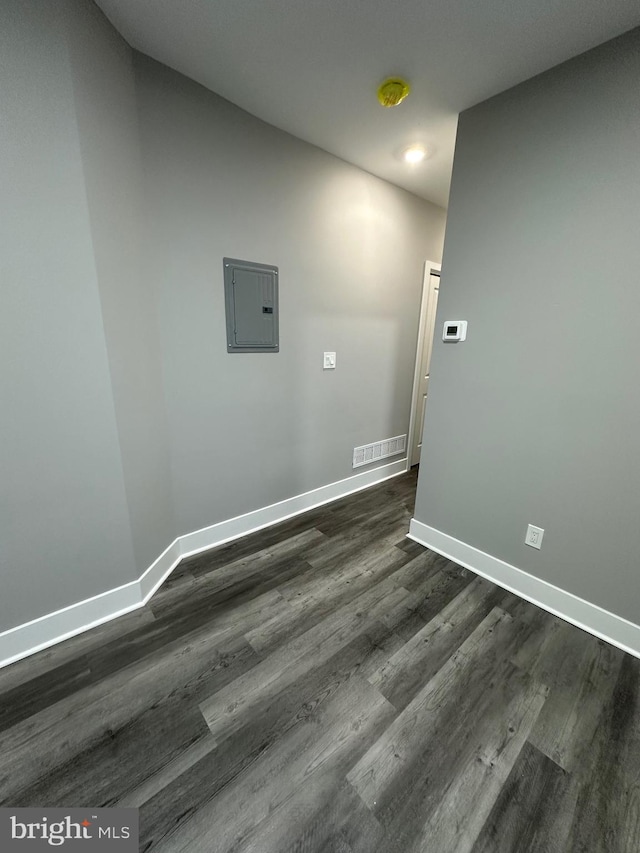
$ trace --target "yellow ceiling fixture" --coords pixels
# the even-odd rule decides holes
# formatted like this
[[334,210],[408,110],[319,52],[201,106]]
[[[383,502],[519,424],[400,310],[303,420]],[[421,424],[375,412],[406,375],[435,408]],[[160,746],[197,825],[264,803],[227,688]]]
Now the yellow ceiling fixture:
[[386,80],[379,86],[377,93],[379,103],[384,107],[392,107],[401,103],[410,94],[410,86],[408,82],[398,77],[394,77]]

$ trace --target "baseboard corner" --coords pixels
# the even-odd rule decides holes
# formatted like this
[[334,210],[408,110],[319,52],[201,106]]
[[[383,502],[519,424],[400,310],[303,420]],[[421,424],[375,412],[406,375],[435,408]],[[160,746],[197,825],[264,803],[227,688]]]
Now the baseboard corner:
[[551,613],[634,656],[640,658],[640,626],[529,573],[497,558],[422,522],[412,517],[408,537],[415,541]]
[[0,633],[0,669],[90,629],[145,605],[184,557],[214,548],[233,540],[286,520],[309,510],[370,487],[407,471],[407,457],[402,458],[292,497],[279,502],[178,537],[170,544],[139,578],[125,585],[99,594]]

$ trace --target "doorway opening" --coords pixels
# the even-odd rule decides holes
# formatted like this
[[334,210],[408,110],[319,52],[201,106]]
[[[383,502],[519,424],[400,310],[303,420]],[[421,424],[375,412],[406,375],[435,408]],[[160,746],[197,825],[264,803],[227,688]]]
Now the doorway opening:
[[441,265],[427,260],[424,270],[422,294],[412,397],[408,439],[408,469],[419,464],[422,450],[422,439],[430,373],[430,366],[440,282]]

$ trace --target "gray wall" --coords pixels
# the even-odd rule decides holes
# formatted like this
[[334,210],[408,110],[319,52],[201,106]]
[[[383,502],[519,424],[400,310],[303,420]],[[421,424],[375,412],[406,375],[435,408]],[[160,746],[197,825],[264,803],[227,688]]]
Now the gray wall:
[[[0,350],[0,632],[137,578],[176,536],[350,475],[352,446],[407,431],[423,261],[440,259],[445,212],[260,122],[180,76],[133,53],[89,0],[5,0],[0,6],[0,190],[2,194]],[[276,263],[281,269],[281,352],[277,355],[226,355],[223,300],[222,255]],[[325,349],[338,352],[338,370],[324,374],[320,362]]]
[[134,579],[136,575],[98,285],[67,48],[59,7],[45,0],[24,3],[19,0],[4,0],[0,6],[0,54],[2,85],[0,131],[0,278],[3,296],[0,314],[0,584],[0,631]]
[[[470,323],[465,344],[435,344],[415,518],[637,623],[639,610],[640,496],[640,339],[637,328],[640,315],[640,31],[636,30],[464,113],[460,118],[445,248],[438,321],[463,317]],[[528,522],[546,529],[540,552],[522,544]]]
[[[353,167],[258,120],[169,69],[139,55],[135,59],[150,242],[145,253],[150,278],[158,289],[167,404],[172,446],[174,497],[178,529],[184,533],[352,475],[353,446],[407,432],[424,260],[440,260],[444,211]],[[222,257],[226,256],[277,265],[280,270],[280,354],[226,354]],[[337,351],[337,370],[322,371],[322,351]]]
[[143,238],[141,168],[132,51],[94,4],[85,0],[67,0],[64,8],[75,104],[94,253],[127,498],[138,574],[147,568],[176,535],[172,506],[168,436],[164,402],[158,323],[154,292],[147,278],[142,275],[141,242]]

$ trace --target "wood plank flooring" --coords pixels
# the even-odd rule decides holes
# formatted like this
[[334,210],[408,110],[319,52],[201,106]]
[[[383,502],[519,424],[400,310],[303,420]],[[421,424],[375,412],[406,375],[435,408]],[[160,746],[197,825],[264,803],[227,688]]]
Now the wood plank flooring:
[[147,607],[0,671],[0,804],[8,806],[131,806],[140,808],[141,850],[162,853],[457,853],[636,853],[640,848],[640,662],[406,539],[416,485],[416,472],[410,473],[183,562]]

